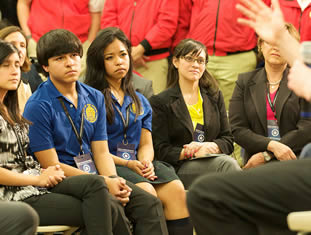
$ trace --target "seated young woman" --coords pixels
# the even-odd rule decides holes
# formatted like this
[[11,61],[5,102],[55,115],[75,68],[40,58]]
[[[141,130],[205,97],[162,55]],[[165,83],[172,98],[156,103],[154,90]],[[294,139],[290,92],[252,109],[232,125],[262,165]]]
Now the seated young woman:
[[150,101],[153,111],[153,119],[152,123],[153,129],[152,135],[156,159],[165,161],[173,165],[178,175],[187,189],[197,177],[207,173],[231,171],[240,170],[238,163],[228,155],[232,153],[233,149],[233,137],[230,130],[227,117],[223,96],[218,87],[216,80],[210,75],[206,69],[206,64],[208,61],[208,55],[206,51],[206,47],[200,42],[190,39],[185,39],[178,44],[174,50],[172,62],[169,68],[167,84],[168,89],[155,96],[151,97]]
[[[276,160],[282,161],[296,159],[305,145],[311,141],[310,130],[311,132],[311,119],[309,113],[311,109],[311,104],[293,93],[287,86],[289,70],[288,64],[277,47],[271,45],[259,37],[258,42],[258,49],[259,53],[263,58],[265,63],[264,67],[247,73],[240,74],[229,105],[230,122],[235,141],[245,149],[244,158],[245,168],[252,168]],[[286,24],[284,27],[292,37],[299,41],[299,34],[292,24]]]
[[105,98],[105,102],[107,117],[107,124],[109,155],[113,158],[117,168],[118,175],[133,183],[154,195],[159,197],[163,204],[165,216],[167,220],[168,230],[170,235],[177,234],[192,234],[193,230],[189,221],[189,217],[185,202],[186,197],[184,187],[172,168],[169,164],[157,161],[154,161],[154,155],[151,132],[152,115],[152,111],[149,103],[145,97],[139,93],[134,91],[132,84],[132,69],[131,46],[129,41],[123,32],[119,28],[110,27],[101,31],[93,42],[88,50],[87,55],[86,84],[87,84],[103,92]]
[[111,200],[109,192],[103,177],[92,175],[88,175],[76,176],[65,178],[63,170],[58,165],[49,167],[46,169],[41,169],[39,163],[25,153],[29,143],[28,130],[30,122],[23,118],[19,111],[17,96],[17,89],[20,82],[21,64],[20,52],[10,43],[0,40],[0,200],[7,201],[22,201],[28,204],[35,209],[39,216],[40,221],[40,225],[68,225],[81,227],[86,234],[123,234],[131,234],[122,207],[116,200]]

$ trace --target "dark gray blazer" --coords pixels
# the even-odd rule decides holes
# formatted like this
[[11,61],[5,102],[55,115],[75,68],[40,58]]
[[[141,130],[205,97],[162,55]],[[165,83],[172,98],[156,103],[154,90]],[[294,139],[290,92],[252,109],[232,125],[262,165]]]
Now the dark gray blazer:
[[132,79],[132,83],[135,90],[136,91],[140,92],[142,94],[148,99],[154,94],[152,85],[152,81],[150,80],[145,79],[134,73],[133,74]]
[[[266,151],[269,140],[267,131],[266,100],[267,79],[265,69],[261,68],[251,72],[240,74],[235,87],[229,106],[229,117],[232,131],[235,141],[246,150],[245,157],[245,162],[255,153]],[[287,87],[287,77],[289,69],[288,68],[284,71],[282,80],[280,84],[279,93],[276,102],[276,112],[281,138],[280,142],[288,146],[298,155],[304,145],[311,141],[311,119],[301,117],[301,111],[310,111],[310,104],[297,96]]]
[[[183,163],[179,159],[180,153],[182,150],[184,144],[187,144],[193,141],[193,134],[194,130],[190,115],[180,90],[179,85],[170,88],[155,96],[151,97],[150,102],[153,110],[152,133],[155,155],[156,159],[168,162],[174,166],[178,166]],[[200,89],[203,100],[204,124],[205,141],[214,141],[219,147],[222,152],[226,154],[231,154],[233,150],[233,137],[230,130],[223,98],[222,93],[219,91],[215,97],[211,96],[206,89]]]

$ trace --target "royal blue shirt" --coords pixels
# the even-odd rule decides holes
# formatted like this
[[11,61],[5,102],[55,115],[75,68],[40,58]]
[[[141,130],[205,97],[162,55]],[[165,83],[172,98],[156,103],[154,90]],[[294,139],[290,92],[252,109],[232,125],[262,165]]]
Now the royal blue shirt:
[[[126,121],[126,112],[128,106],[130,111],[129,114],[129,124],[128,129],[126,134],[128,143],[135,145],[135,155],[136,157],[138,147],[140,142],[141,132],[142,128],[152,131],[151,126],[152,128],[152,110],[150,105],[147,99],[140,93],[136,92],[136,93],[140,100],[141,104],[141,111],[135,122],[136,112],[135,105],[131,97],[127,96],[128,95],[124,96],[124,100],[122,106],[117,102],[116,98],[112,94],[112,98],[118,108],[121,112]],[[117,111],[114,105],[114,123],[111,125],[107,122],[108,144],[110,153],[117,155],[117,144],[122,142],[124,138],[124,125],[119,113]]]
[[26,104],[24,112],[24,117],[32,122],[29,131],[30,145],[29,145],[31,153],[54,148],[56,149],[60,162],[73,166],[76,166],[73,157],[78,155],[80,151],[80,146],[79,142],[59,100],[58,97],[62,97],[79,134],[81,122],[81,114],[84,107],[83,150],[85,154],[91,152],[91,142],[107,140],[106,120],[106,116],[104,98],[103,94],[99,91],[84,84],[79,82],[76,83],[76,88],[78,92],[78,104],[76,109],[73,103],[61,94],[54,86],[50,79],[41,84],[35,93],[31,96]]

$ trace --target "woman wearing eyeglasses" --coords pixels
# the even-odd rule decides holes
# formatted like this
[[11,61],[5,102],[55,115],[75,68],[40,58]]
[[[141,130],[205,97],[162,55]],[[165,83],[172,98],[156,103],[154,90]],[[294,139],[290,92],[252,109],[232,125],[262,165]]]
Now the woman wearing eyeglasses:
[[206,52],[206,47],[200,42],[190,39],[185,39],[178,44],[174,51],[172,62],[170,65],[167,80],[167,85],[168,89],[150,99],[151,104],[153,109],[152,132],[155,155],[158,160],[166,161],[174,166],[177,173],[184,184],[185,188],[189,187],[195,178],[206,173],[240,170],[238,163],[228,155],[232,153],[233,149],[233,138],[229,126],[224,102],[222,94],[218,87],[216,80],[210,75],[206,69],[206,64],[208,61],[208,55]]

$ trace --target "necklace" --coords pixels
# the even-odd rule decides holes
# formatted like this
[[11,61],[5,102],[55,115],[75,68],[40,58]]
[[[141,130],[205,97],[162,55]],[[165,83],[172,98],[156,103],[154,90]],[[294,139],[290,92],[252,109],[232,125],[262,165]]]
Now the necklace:
[[268,82],[269,86],[273,89],[280,83],[282,79],[279,80],[275,82],[270,82],[268,79]]

